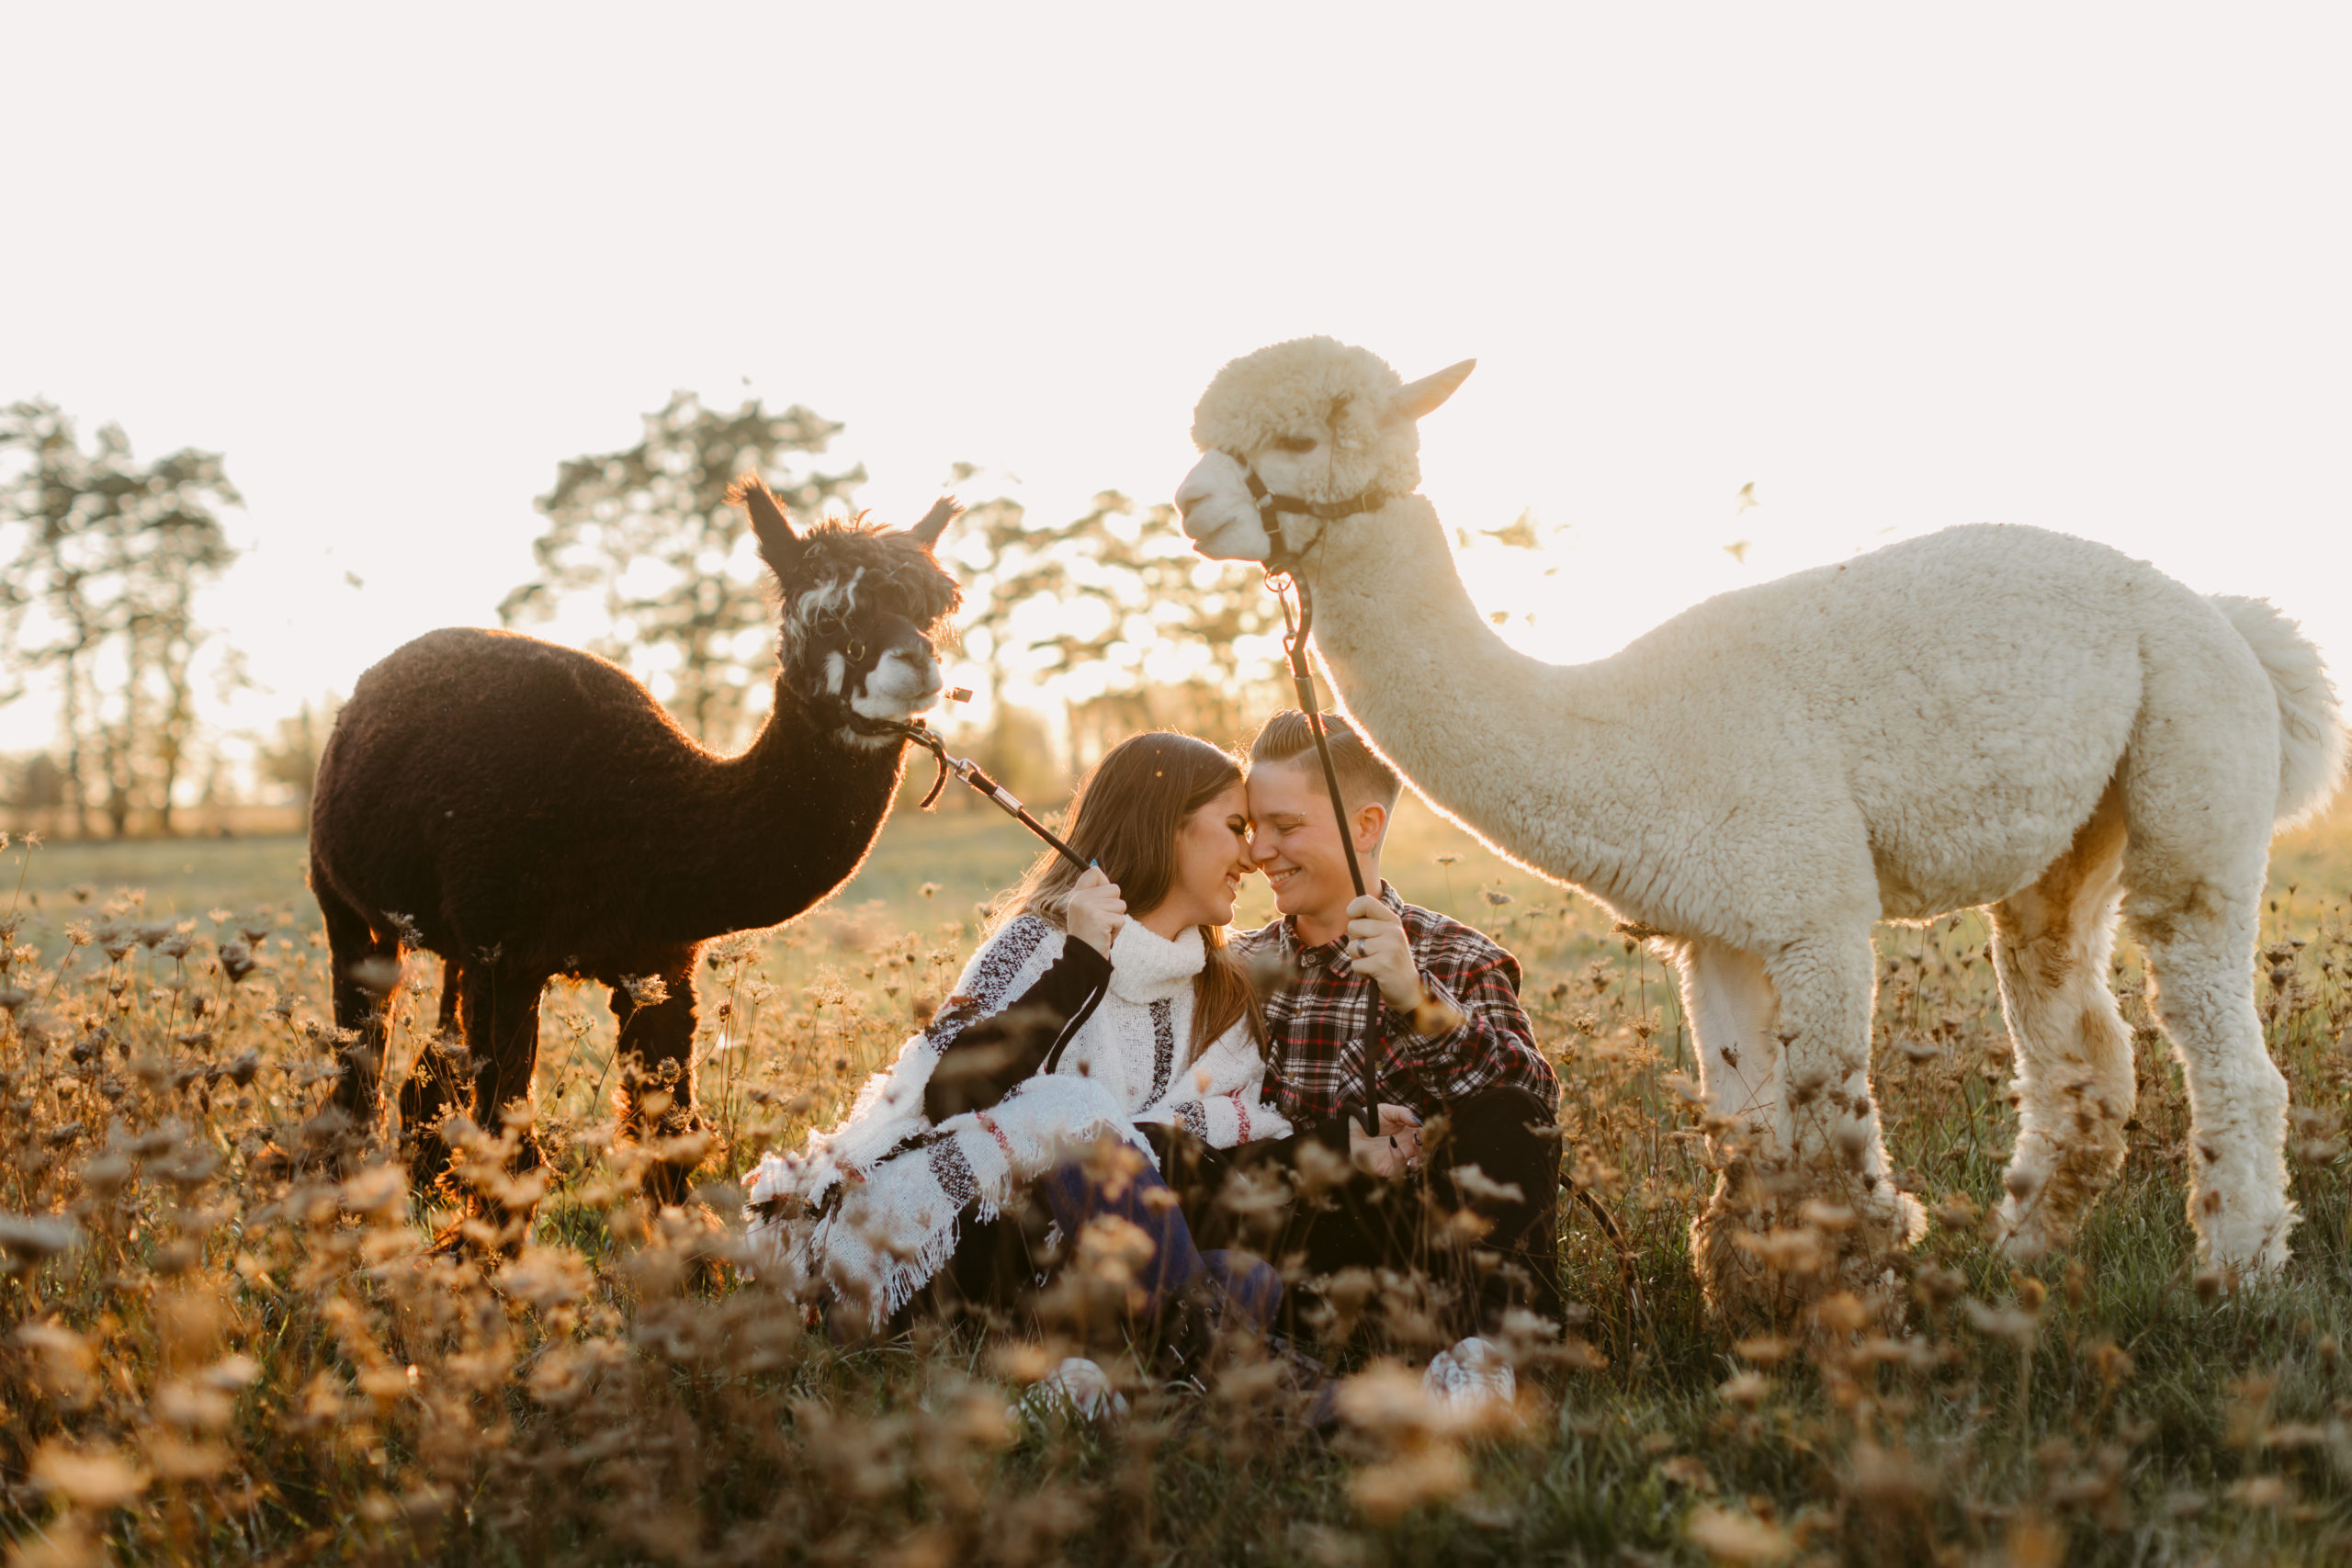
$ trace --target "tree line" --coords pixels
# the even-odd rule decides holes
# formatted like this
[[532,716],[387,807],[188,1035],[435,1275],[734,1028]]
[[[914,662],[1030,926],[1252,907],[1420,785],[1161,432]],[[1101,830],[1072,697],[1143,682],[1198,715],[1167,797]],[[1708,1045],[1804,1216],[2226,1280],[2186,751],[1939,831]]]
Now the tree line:
[[[39,400],[14,403],[0,419],[0,705],[44,694],[55,706],[55,747],[17,761],[0,784],[0,801],[84,835],[178,831],[206,740],[203,671],[219,696],[247,678],[234,646],[198,615],[200,598],[239,561],[220,514],[242,504],[220,454],[185,449],[142,463],[119,426],[107,425],[86,445],[57,405]],[[1227,742],[1283,695],[1276,673],[1278,615],[1252,570],[1195,558],[1165,506],[1141,508],[1118,491],[1102,491],[1078,518],[1039,525],[1012,499],[982,500],[941,547],[967,592],[959,636],[984,690],[988,722],[958,739],[1018,792],[1050,799],[1073,768],[1139,727],[1178,728]],[[683,392],[646,417],[637,446],[560,462],[553,488],[535,501],[545,525],[533,544],[535,572],[501,600],[500,622],[527,631],[584,605],[599,626],[587,645],[646,678],[684,729],[715,750],[739,747],[761,720],[774,666],[775,609],[741,513],[724,496],[738,477],[758,472],[800,519],[849,515],[865,468],[825,462],[843,426],[797,404],[773,412],[756,399],[723,412]],[[333,711],[309,703],[253,746],[254,780],[305,800]],[[959,463],[948,482],[967,488],[981,470]]]

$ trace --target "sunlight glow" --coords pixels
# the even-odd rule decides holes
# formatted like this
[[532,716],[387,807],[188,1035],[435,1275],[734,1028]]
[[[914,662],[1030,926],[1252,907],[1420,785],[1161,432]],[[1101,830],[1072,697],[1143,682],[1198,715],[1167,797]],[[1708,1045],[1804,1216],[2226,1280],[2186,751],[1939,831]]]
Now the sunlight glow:
[[[1480,11],[1197,6],[1178,28],[1148,11],[925,12],[737,8],[659,28],[621,14],[509,8],[398,22],[356,13],[149,10],[135,28],[71,6],[16,11],[1,28],[17,62],[106,61],[104,87],[80,68],[20,72],[0,110],[17,144],[52,149],[19,170],[16,203],[58,242],[0,249],[0,396],[56,398],[88,431],[119,420],[148,457],[184,444],[221,450],[250,506],[231,525],[250,552],[209,606],[257,680],[217,716],[255,729],[435,625],[491,622],[500,595],[531,574],[532,504],[565,457],[627,446],[673,388],[806,404],[849,427],[831,462],[865,461],[876,516],[910,521],[962,459],[1012,475],[1035,517],[1075,517],[1106,484],[1156,504],[1190,463],[1190,404],[1223,360],[1279,338],[1322,331],[1374,348],[1408,378],[1475,354],[1481,368],[1425,426],[1425,491],[1457,530],[1464,581],[1510,643],[1546,659],[1594,658],[1705,596],[1957,522],[2027,522],[2106,539],[2207,591],[2268,594],[2352,660],[2352,536],[2340,470],[2352,329],[2342,162],[2352,125],[2334,69],[2351,23],[2323,11],[2198,16],[2077,11]],[[717,90],[712,41],[735,59],[811,62],[775,97]],[[51,716],[32,699],[0,710],[0,750],[46,744]],[[1485,537],[1532,510],[1539,550]],[[1312,89],[1258,92],[1290,71]]]

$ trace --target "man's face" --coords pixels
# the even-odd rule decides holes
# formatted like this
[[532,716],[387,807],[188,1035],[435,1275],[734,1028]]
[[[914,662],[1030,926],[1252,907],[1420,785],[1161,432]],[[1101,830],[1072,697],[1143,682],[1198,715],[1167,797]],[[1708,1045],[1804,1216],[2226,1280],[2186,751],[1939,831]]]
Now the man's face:
[[[1251,826],[1250,852],[1258,867],[1269,878],[1279,911],[1291,916],[1342,911],[1354,894],[1331,805],[1318,770],[1309,759],[1254,764],[1248,773],[1247,788]],[[1356,811],[1360,852],[1376,847],[1376,832],[1385,814],[1374,805]]]

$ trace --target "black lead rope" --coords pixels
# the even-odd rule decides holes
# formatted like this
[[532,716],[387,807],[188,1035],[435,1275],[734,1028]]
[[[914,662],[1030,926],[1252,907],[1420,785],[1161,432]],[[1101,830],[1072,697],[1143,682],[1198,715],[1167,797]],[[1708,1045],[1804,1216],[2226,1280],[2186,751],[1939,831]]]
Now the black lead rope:
[[1080,871],[1090,869],[1090,863],[1042,823],[1023,804],[971,761],[950,756],[940,736],[918,719],[909,724],[870,720],[883,730],[931,750],[938,765],[938,774],[920,806],[927,811],[934,805],[952,773],[1039,838]]
[[[1285,649],[1301,710],[1307,716],[1356,893],[1361,897],[1366,891],[1346,823],[1346,814],[1304,652],[1312,623],[1312,595],[1305,581],[1295,570],[1302,555],[1290,549],[1278,520],[1283,512],[1313,515],[1327,525],[1305,548],[1309,553],[1321,544],[1329,524],[1386,505],[1387,496],[1374,489],[1347,502],[1312,503],[1271,492],[1252,468],[1244,463],[1245,477],[1271,548],[1265,579],[1283,606],[1286,630]],[[1576,1200],[1589,1212],[1617,1255],[1632,1314],[1638,1316],[1646,1311],[1631,1246],[1623,1229],[1595,1193],[1579,1184],[1572,1184]],[[1382,1042],[1385,1006],[1375,983],[1364,1061],[1363,1122],[1367,1134],[1377,1134],[1377,1051]],[[1300,602],[1295,616],[1287,594],[1294,587]],[[1633,1324],[1626,1322],[1626,1341],[1631,1342]]]
[[[970,760],[953,757],[946,751],[943,739],[918,719],[907,724],[871,721],[933,752],[939,771],[920,808],[929,810],[935,803],[952,773],[1043,840],[1081,872],[1091,865],[1041,822],[1016,798]],[[1054,1074],[1070,1041],[1097,1010],[1106,987],[1098,985],[1060,1029],[1038,1071],[1041,1076]]]
[[[1250,464],[1238,458],[1268,541],[1267,582],[1282,604],[1286,629],[1284,646],[1299,706],[1307,718],[1356,897],[1364,897],[1368,891],[1348,828],[1348,818],[1305,650],[1314,617],[1311,590],[1295,568],[1301,554],[1290,550],[1279,519],[1283,513],[1314,517],[1325,525],[1304,548],[1313,552],[1333,523],[1382,509],[1390,498],[1375,486],[1343,502],[1316,502],[1271,491]],[[1378,1134],[1378,1056],[1384,1043],[1385,1002],[1374,979],[1363,1054],[1362,1125],[1368,1135]],[[1294,615],[1289,595],[1295,590],[1299,606]]]
[[[1308,722],[1355,896],[1362,897],[1368,891],[1348,824],[1348,818],[1306,654],[1306,639],[1312,628],[1312,593],[1304,581],[1285,571],[1270,571],[1267,581],[1282,606],[1285,624],[1285,650],[1299,705]],[[1371,980],[1373,994],[1363,1053],[1362,1123],[1368,1136],[1378,1133],[1377,1102],[1378,1056],[1384,1043],[1385,1001],[1376,980]],[[1290,596],[1295,592],[1300,604],[1294,615]]]

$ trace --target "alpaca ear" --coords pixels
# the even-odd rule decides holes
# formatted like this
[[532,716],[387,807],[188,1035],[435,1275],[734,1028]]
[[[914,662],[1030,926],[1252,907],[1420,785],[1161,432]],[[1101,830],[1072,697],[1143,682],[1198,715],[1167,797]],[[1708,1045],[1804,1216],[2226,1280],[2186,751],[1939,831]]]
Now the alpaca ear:
[[738,480],[729,490],[728,499],[747,508],[763,558],[781,578],[797,562],[803,545],[792,529],[786,512],[762,479],[755,475]]
[[965,508],[950,495],[937,500],[923,518],[909,530],[910,534],[927,548],[934,547],[945,527],[963,513]]
[[1465,360],[1404,386],[1392,395],[1386,417],[1393,422],[1415,422],[1433,412],[1449,399],[1476,367],[1476,359]]

